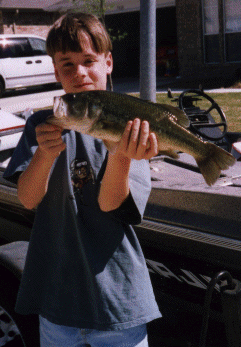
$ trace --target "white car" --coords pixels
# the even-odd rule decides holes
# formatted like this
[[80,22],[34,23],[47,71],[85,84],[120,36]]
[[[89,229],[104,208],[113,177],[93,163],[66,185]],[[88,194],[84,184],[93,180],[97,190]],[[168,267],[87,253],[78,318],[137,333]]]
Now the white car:
[[46,50],[46,40],[40,37],[32,35],[4,35],[0,35],[0,97],[6,89],[14,89],[52,83],[56,83],[53,65],[52,58],[47,55]]

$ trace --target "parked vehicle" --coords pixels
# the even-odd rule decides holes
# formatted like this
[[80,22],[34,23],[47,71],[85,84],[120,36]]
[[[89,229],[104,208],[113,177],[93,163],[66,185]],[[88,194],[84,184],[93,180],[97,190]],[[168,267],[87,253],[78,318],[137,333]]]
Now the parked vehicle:
[[56,83],[52,61],[52,59],[46,54],[46,44],[44,39],[40,37],[32,35],[0,35],[0,96],[6,90],[52,83]]
[[[240,347],[241,339],[240,309],[241,277],[241,233],[241,163],[238,159],[235,165],[223,173],[216,183],[211,187],[206,185],[193,158],[182,152],[178,160],[163,156],[157,156],[151,160],[152,190],[147,206],[143,222],[134,228],[141,243],[150,273],[157,301],[164,317],[149,324],[150,347],[218,347]],[[14,306],[24,264],[35,211],[26,210],[17,199],[16,185],[2,179],[5,163],[0,169],[0,304],[2,310],[0,314],[0,346],[7,346],[8,340],[18,341],[17,346],[38,347],[38,320],[36,316],[30,317],[20,316],[14,312]],[[240,158],[235,148],[239,148],[241,133],[227,132],[227,124],[225,116],[214,100],[200,90],[181,93],[179,98],[173,100],[185,111],[191,121],[190,130],[205,140],[211,141]],[[197,103],[205,97],[210,104],[206,110],[199,108]],[[214,108],[221,118],[215,122],[211,114]],[[0,161],[5,162],[5,151],[0,150]]]

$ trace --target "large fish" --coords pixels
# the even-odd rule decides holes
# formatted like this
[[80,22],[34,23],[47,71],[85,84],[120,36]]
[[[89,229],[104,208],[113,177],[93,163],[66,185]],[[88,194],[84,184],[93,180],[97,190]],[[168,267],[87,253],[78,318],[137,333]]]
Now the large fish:
[[152,103],[129,95],[106,91],[96,91],[88,91],[75,94],[66,94],[60,97],[56,97],[54,103],[54,115],[48,118],[48,122],[59,126],[63,128],[77,131],[104,140],[119,142],[128,121],[137,118],[148,121],[150,125],[150,131],[155,133],[157,137],[160,151],[174,158],[178,157],[177,152],[186,152],[194,157],[205,180],[208,185],[213,185],[220,175],[221,170],[224,170],[235,163],[235,159],[231,154],[211,143],[202,141],[186,129],[189,125],[189,121],[184,112],[172,106],[163,104]]

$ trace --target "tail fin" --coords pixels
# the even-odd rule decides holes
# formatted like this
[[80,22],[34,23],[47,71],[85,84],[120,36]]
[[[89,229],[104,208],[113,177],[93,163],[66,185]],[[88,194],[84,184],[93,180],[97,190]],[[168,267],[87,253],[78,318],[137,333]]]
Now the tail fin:
[[226,170],[236,162],[236,160],[231,154],[217,146],[211,143],[206,143],[206,144],[209,148],[208,155],[205,157],[196,158],[196,161],[203,176],[207,184],[210,186],[215,183],[218,178],[219,178],[221,171],[222,170]]

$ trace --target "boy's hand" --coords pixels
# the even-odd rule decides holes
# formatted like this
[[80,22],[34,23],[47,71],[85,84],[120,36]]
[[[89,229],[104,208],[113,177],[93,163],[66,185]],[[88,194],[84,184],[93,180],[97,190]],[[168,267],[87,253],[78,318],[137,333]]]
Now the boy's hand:
[[36,132],[36,137],[38,144],[38,148],[35,152],[27,168],[20,176],[18,182],[18,196],[23,205],[27,208],[31,209],[37,206],[41,202],[47,191],[49,178],[52,166],[54,161],[60,153],[64,150],[66,146],[61,137],[62,129],[56,126],[44,123],[37,126],[35,130]]
[[54,159],[58,157],[61,152],[66,148],[66,146],[62,139],[61,134],[63,129],[57,126],[45,123],[41,123],[43,124],[38,125],[35,130],[36,132],[36,137],[39,147],[39,149],[43,155],[50,159]]
[[149,127],[149,123],[146,121],[141,121],[137,118],[133,121],[129,121],[126,126],[125,130],[119,143],[117,144],[115,143],[105,142],[108,150],[113,154],[120,154],[130,159],[134,159],[138,160],[145,159],[149,159],[158,154],[158,142],[155,134],[150,132]]

